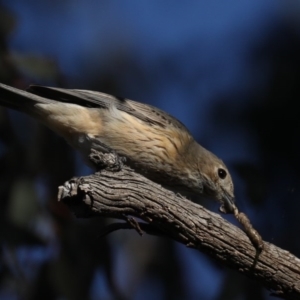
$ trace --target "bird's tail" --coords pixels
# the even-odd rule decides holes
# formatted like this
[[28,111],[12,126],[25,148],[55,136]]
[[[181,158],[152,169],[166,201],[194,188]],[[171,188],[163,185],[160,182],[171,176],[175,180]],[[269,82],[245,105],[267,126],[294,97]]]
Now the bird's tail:
[[41,103],[50,104],[48,103],[53,103],[53,100],[47,99],[33,94],[26,91],[22,90],[0,83],[0,106],[2,106],[13,109],[19,111],[25,112],[30,114],[34,114],[35,110],[35,104]]

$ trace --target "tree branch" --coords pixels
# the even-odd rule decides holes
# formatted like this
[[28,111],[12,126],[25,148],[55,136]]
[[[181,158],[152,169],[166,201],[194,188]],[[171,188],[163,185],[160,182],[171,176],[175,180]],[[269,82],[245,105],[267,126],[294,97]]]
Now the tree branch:
[[[277,296],[287,299],[300,299],[300,260],[287,251],[281,249],[269,243],[264,242],[264,249],[257,257],[257,252],[243,231],[228,222],[219,215],[205,209],[201,206],[171,192],[142,176],[123,164],[115,153],[94,153],[91,159],[99,165],[107,167],[93,175],[72,179],[59,188],[58,198],[69,206],[72,211],[79,217],[89,217],[93,216],[110,217],[124,220],[128,223],[117,223],[105,229],[104,234],[120,229],[129,228],[147,232],[151,234],[164,235],[188,246],[202,251],[227,266],[238,271],[259,282]],[[132,220],[131,216],[139,218],[146,223],[140,223]]]

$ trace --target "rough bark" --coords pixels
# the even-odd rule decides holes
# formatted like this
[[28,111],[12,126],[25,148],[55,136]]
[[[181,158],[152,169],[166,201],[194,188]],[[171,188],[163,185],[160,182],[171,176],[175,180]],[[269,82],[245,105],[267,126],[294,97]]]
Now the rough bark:
[[[281,249],[265,241],[263,251],[258,253],[249,239],[242,230],[228,222],[219,215],[207,210],[201,206],[171,192],[140,175],[121,163],[116,155],[111,153],[103,155],[99,154],[97,164],[106,167],[93,175],[72,179],[59,188],[59,199],[68,205],[77,216],[84,217],[96,216],[103,217],[111,217],[128,221],[124,224],[117,223],[107,228],[107,233],[114,230],[124,228],[135,228],[140,234],[144,231],[153,234],[161,234],[205,253],[227,266],[238,271],[259,282],[277,296],[287,299],[300,299],[300,260],[287,251]],[[131,217],[137,217],[145,222],[139,223]]]

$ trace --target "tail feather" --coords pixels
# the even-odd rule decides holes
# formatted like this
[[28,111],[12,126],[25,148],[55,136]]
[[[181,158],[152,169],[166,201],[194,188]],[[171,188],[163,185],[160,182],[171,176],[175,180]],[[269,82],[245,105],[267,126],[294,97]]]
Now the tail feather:
[[35,104],[42,103],[46,103],[44,104],[56,102],[55,101],[41,97],[25,91],[0,83],[0,106],[2,106],[16,110],[21,111],[23,111],[29,113],[33,113]]

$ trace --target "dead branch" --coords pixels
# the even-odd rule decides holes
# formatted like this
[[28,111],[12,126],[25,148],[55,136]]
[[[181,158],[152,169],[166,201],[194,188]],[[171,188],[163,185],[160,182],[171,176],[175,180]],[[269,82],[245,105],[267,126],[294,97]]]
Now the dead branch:
[[[72,179],[59,188],[59,199],[68,205],[75,214],[80,217],[111,217],[124,220],[128,223],[117,223],[105,229],[104,235],[115,230],[133,228],[140,233],[145,232],[152,234],[161,235],[171,238],[189,247],[197,249],[205,253],[227,266],[238,271],[259,282],[277,296],[287,299],[300,299],[300,260],[287,251],[281,249],[265,241],[263,250],[258,256],[256,250],[244,232],[224,219],[219,215],[207,210],[198,204],[192,202],[165,189],[137,173],[128,167],[122,164],[117,155],[113,153],[101,154],[95,153],[91,160],[104,167],[101,171],[89,176]],[[145,222],[139,223],[133,217],[137,217]]]

